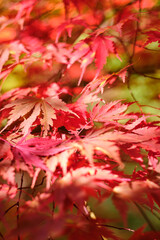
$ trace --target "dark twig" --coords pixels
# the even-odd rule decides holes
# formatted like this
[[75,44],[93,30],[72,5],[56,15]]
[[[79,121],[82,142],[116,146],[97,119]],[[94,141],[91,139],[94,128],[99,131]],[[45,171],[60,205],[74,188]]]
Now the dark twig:
[[53,200],[52,205],[52,217],[53,217],[55,209],[55,202]]
[[119,230],[123,230],[133,232],[135,232],[135,230],[129,228],[119,227],[106,224],[101,224],[103,225],[99,225],[97,226],[102,226],[112,228]]
[[[43,185],[44,181],[46,177],[47,176],[44,176],[39,184],[37,184],[33,187],[35,188],[40,186]],[[29,189],[31,189],[31,186],[28,186],[24,187],[19,187],[18,190]]]
[[53,75],[48,78],[47,83],[58,82],[60,81],[63,76],[63,74],[64,74],[66,70],[66,67],[63,63],[62,65],[58,72],[53,74]]
[[[140,104],[139,103],[136,98],[133,92],[132,92],[130,80],[130,74],[129,74],[127,82],[127,87],[132,98],[135,102],[139,108],[141,113],[142,113],[143,116],[143,111]],[[134,69],[132,65],[131,67],[133,69]]]
[[[129,60],[129,62],[131,66],[130,65],[130,70],[136,73],[136,71],[133,66],[133,58],[135,54],[135,48],[137,44],[137,39],[138,35],[139,27],[140,16],[139,17],[138,15],[138,20],[136,26],[136,30],[133,44],[133,48],[132,55],[130,55],[130,54],[127,47],[126,46],[123,41],[124,40],[119,37],[115,36],[114,36],[120,43],[122,46]],[[129,73],[127,81],[127,87],[132,98],[135,102],[139,108],[141,113],[143,114],[143,112],[141,106],[139,105],[137,100],[133,92],[132,91],[130,81],[130,76],[131,72],[129,70]],[[139,1],[139,15],[140,15],[141,11],[141,4],[140,0]]]
[[[147,104],[148,105],[141,104],[141,107],[148,107],[158,110],[160,110],[160,108],[153,106],[151,106]],[[151,116],[153,115],[151,114],[150,114]],[[149,114],[148,113],[148,115],[149,115]]]
[[142,73],[136,70],[133,66],[132,64],[131,68],[134,73],[141,75],[145,77],[150,78],[156,80],[160,80],[160,77],[149,76],[149,75]]
[[[83,213],[78,207],[75,203],[73,203],[74,207],[80,211],[80,212],[83,216],[83,218],[84,216],[86,220],[89,221],[90,221],[90,217]],[[101,234],[100,237],[102,240],[104,240],[103,236]]]
[[139,6],[139,13],[137,19],[136,26],[136,30],[133,43],[133,49],[132,54],[130,58],[131,64],[132,62],[132,60],[135,54],[135,50],[137,42],[138,34],[138,33],[140,30],[140,23],[141,9],[141,0],[138,0]]
[[5,240],[2,233],[0,231],[0,236],[2,240]]
[[[129,59],[129,61],[131,65],[131,71],[132,69],[135,73],[133,65],[133,60],[135,53],[136,45],[137,43],[138,33],[140,30],[140,24],[141,8],[141,0],[138,0],[139,6],[139,13],[137,19],[136,25],[136,29],[134,38],[133,43],[133,50],[131,55]],[[142,109],[140,105],[136,99],[136,98],[133,93],[131,89],[130,78],[131,77],[128,77],[127,86],[131,96],[136,103],[139,108],[141,113],[143,114],[143,113]]]
[[156,230],[152,223],[151,222],[146,214],[143,210],[140,205],[135,202],[134,203],[143,217],[146,221],[148,225],[151,229],[152,231],[156,232]]
[[17,203],[15,203],[15,204],[11,206],[6,210],[5,209],[4,215],[6,215],[13,207],[17,206]]
[[[97,224],[98,226],[103,227],[113,228],[119,230],[123,230],[133,232],[135,232],[135,230],[129,228],[119,227],[111,225],[105,224]],[[78,208],[76,204],[73,204],[75,208],[76,207],[88,221],[90,220],[88,216],[81,212],[79,208]]]
[[[153,210],[152,213],[159,221],[160,219],[160,217],[157,213],[158,210],[160,210],[156,208],[154,212]],[[143,205],[145,206],[141,206],[144,208],[148,211],[151,212],[151,209],[147,206]],[[156,211],[156,212],[155,213],[155,211]]]
[[90,220],[89,217],[82,212],[74,202],[73,205],[73,206],[80,211],[81,214],[89,221]]
[[146,75],[147,74],[143,74],[139,73],[145,77],[151,78],[155,80],[160,80],[160,78],[152,76]]
[[[17,227],[19,230],[19,212],[20,200],[22,192],[23,181],[24,173],[25,172],[22,172],[21,179],[20,190],[18,199],[17,204]],[[17,239],[20,240],[20,236],[18,232],[18,234]]]

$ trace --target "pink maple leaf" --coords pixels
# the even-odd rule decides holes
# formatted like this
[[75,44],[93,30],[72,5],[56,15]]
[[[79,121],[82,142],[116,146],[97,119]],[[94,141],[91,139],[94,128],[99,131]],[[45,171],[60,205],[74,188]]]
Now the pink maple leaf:
[[115,49],[114,42],[112,41],[110,36],[108,36],[100,35],[101,31],[98,35],[98,32],[96,35],[96,33],[85,39],[76,44],[74,48],[75,50],[72,55],[70,59],[70,63],[69,63],[68,67],[76,61],[81,59],[81,65],[82,71],[78,84],[79,85],[82,79],[87,66],[92,63],[95,58],[95,63],[97,68],[97,72],[94,79],[96,79],[98,76],[103,67],[106,62],[107,58],[109,55],[109,53],[115,53]]
[[101,122],[105,122],[105,123],[109,121],[118,120],[128,118],[128,115],[124,114],[124,113],[127,109],[128,108],[128,104],[124,104],[120,103],[120,100],[116,100],[118,101],[115,101],[108,103],[101,107],[100,106],[99,104],[96,104],[93,108],[91,112],[91,116],[93,121]]
[[68,34],[69,37],[71,37],[71,34],[74,26],[76,25],[80,25],[86,28],[88,27],[88,26],[83,19],[76,18],[72,18],[67,20],[59,26],[58,27],[56,30],[57,34],[56,40],[55,42],[57,43],[59,39],[60,36],[64,30],[66,30]]
[[41,122],[42,127],[43,125],[44,135],[45,137],[51,125],[52,127],[53,125],[53,119],[56,119],[56,110],[68,111],[69,112],[73,113],[66,105],[63,101],[56,96],[51,96],[53,97],[43,98],[39,98],[31,97],[20,99],[15,100],[11,103],[7,104],[2,110],[2,111],[6,109],[11,108],[10,115],[8,118],[8,122],[7,125],[1,130],[3,131],[9,126],[20,118],[24,118],[22,122],[19,127],[22,131],[23,135],[26,135],[39,115],[42,113]]

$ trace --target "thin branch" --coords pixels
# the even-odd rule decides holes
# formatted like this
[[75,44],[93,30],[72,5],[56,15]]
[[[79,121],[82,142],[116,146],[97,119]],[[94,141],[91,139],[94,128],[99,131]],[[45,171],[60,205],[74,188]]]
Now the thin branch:
[[[123,230],[133,232],[135,232],[135,230],[129,228],[119,227],[111,225],[105,224],[96,224],[99,226],[104,227],[102,226],[112,228],[119,230]],[[80,210],[77,206],[76,204],[73,204],[82,214],[88,221],[90,220],[87,215],[86,215],[82,212]]]
[[[84,217],[85,217],[87,221],[91,221],[90,220],[89,216],[88,216],[81,211],[75,203],[73,203],[73,206],[80,211],[80,212],[83,216]],[[101,239],[104,240],[103,236],[100,234]],[[100,226],[100,225],[99,224],[99,226]]]
[[[136,29],[134,38],[133,43],[133,48],[132,53],[129,58],[129,61],[131,65],[131,69],[134,70],[133,65],[133,58],[135,54],[135,50],[137,42],[138,34],[138,33],[140,29],[140,23],[141,7],[141,0],[138,0],[139,6],[139,11],[138,18],[136,24]],[[134,95],[134,94],[131,89],[130,81],[130,77],[128,75],[127,86],[127,87],[129,91],[131,96],[139,108],[141,113],[143,114],[142,108],[141,107],[137,101],[135,96]],[[127,50],[127,54],[129,57],[129,53]],[[125,46],[123,43],[123,47]],[[125,48],[124,49],[125,51]]]
[[81,214],[89,221],[90,220],[89,217],[82,212],[74,202],[73,205],[73,206],[80,211]]
[[52,217],[53,217],[55,209],[55,202],[53,200],[52,205]]
[[6,210],[5,209],[4,215],[6,215],[13,207],[17,206],[17,203],[15,203],[15,204],[11,206]]
[[[160,80],[160,78],[152,76],[148,76],[150,75],[143,74],[144,78],[145,77],[151,78],[155,80]],[[141,73],[141,75],[142,75],[142,74]]]
[[[131,89],[131,85],[129,80],[129,76],[128,78],[127,85],[128,91],[129,89],[130,94],[135,102],[136,102],[137,106],[139,107],[142,114],[144,114],[142,108],[140,108],[146,105],[144,105],[139,104],[134,95],[134,94]],[[141,73],[136,70],[135,69],[132,64],[131,68],[133,72],[142,76],[156,80],[160,80],[160,78],[156,77],[149,76],[145,74]],[[152,106],[147,105],[149,107],[151,107],[159,110],[160,109]]]
[[117,12],[124,11],[122,10],[133,4],[137,2],[139,0],[133,0],[121,6],[117,7],[118,6],[114,4],[114,0],[113,1],[110,0],[110,2],[112,2],[112,7],[116,13]]
[[[122,46],[129,60],[131,70],[135,72],[136,74],[136,71],[133,66],[133,58],[135,54],[135,48],[137,45],[137,39],[138,35],[139,27],[140,16],[138,18],[138,19],[136,27],[136,31],[134,40],[133,44],[133,48],[132,55],[130,55],[130,54],[127,47],[126,46],[121,38],[113,35],[120,43]],[[142,109],[135,96],[133,92],[132,91],[130,81],[130,73],[128,77],[128,78],[126,82],[127,82],[127,87],[131,96],[139,108],[141,113],[143,114],[143,113]],[[139,0],[139,15],[140,15],[141,11],[141,5],[140,1],[142,0]]]
[[0,231],[0,236],[2,240],[6,240],[5,239],[2,233]]
[[[146,104],[148,105],[141,104],[141,107],[148,107],[158,110],[160,110],[160,108],[153,106]],[[150,114],[151,116],[153,115],[151,114]],[[148,115],[149,115],[149,114],[148,113]],[[157,116],[158,116],[158,115],[157,114]]]
[[138,0],[139,6],[138,5],[139,11],[138,9],[139,13],[137,19],[136,26],[136,30],[134,39],[133,44],[133,49],[132,54],[130,58],[131,64],[132,62],[132,60],[135,54],[135,50],[138,36],[138,33],[140,29],[140,23],[141,9],[141,0]]
[[[25,172],[22,172],[21,179],[20,190],[18,199],[17,204],[17,227],[19,230],[19,214],[20,200],[22,192],[23,181],[24,173]],[[20,236],[18,232],[18,234],[17,239],[20,240]]]
[[150,76],[137,71],[137,69],[136,71],[134,67],[132,68],[135,73],[143,76],[149,78],[156,80],[160,80],[160,78],[158,77]]
[[66,67],[63,63],[62,65],[58,72],[53,74],[53,75],[48,78],[47,83],[58,82],[60,81],[64,74],[66,70]]
[[[39,184],[35,185],[34,188],[38,187],[42,185],[43,185],[44,181],[46,177],[47,176],[44,176]],[[19,187],[18,190],[29,189],[31,189],[31,186],[28,186],[24,187]]]
[[136,46],[144,49],[148,51],[156,52],[160,52],[160,49],[150,49],[146,47],[145,47],[142,45],[136,43]]
[[155,228],[146,214],[143,210],[140,205],[135,202],[134,203],[143,217],[146,221],[148,225],[151,229],[152,231],[156,232],[156,229]]
[[129,228],[119,227],[106,224],[102,224],[97,226],[103,226],[116,229],[119,230],[123,230],[133,232],[135,232],[135,230]]
[[[139,103],[136,98],[133,92],[132,92],[130,80],[130,74],[129,74],[127,82],[127,87],[131,96],[139,108],[142,115],[144,115],[143,111],[140,104]],[[133,69],[133,66],[130,67]]]
[[[155,209],[155,211],[152,211],[152,215],[155,216],[159,221],[160,219],[160,217],[157,213],[157,211],[160,209]],[[151,209],[147,206],[141,206],[144,208],[148,211],[151,212]]]

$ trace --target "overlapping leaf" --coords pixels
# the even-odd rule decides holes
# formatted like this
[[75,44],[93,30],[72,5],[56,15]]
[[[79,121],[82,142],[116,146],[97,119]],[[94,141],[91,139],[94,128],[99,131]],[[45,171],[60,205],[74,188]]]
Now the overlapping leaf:
[[[63,101],[56,96],[52,96],[54,97],[50,97],[41,99],[33,97],[30,97],[22,99],[18,99],[6,105],[2,110],[3,111],[4,109],[11,108],[10,115],[8,118],[8,122],[4,129],[2,129],[2,131],[12,124],[13,123],[21,118],[23,118],[23,120],[18,128],[21,129],[23,134],[26,135],[30,129],[37,118],[37,117],[40,117],[40,118],[40,122],[43,127],[43,131],[45,136],[46,136],[50,126],[53,126],[53,119],[56,119],[56,110],[59,110],[71,112]],[[42,116],[41,117],[39,116],[41,112]]]
[[80,25],[86,28],[87,28],[88,25],[87,25],[83,19],[75,18],[71,19],[69,19],[63,23],[57,28],[57,32],[56,43],[58,42],[60,36],[64,30],[66,30],[69,37],[71,37],[72,31],[74,26],[76,25]]
[[129,117],[125,114],[123,113],[127,110],[128,106],[126,104],[122,104],[121,105],[120,100],[116,100],[118,101],[111,102],[100,107],[99,104],[96,104],[93,109],[91,113],[91,118],[92,116],[93,121],[101,122],[105,122],[109,121],[118,120],[126,118],[128,118]]
[[[115,48],[114,43],[110,36],[103,36],[105,35],[98,33],[100,34],[92,34],[94,35],[90,37],[80,41],[80,42],[76,44],[74,48],[76,50],[72,53],[68,67],[78,60],[81,60],[81,64],[82,72],[78,83],[79,85],[81,81],[87,66],[92,63],[95,58],[95,63],[97,68],[97,72],[95,78],[94,78],[95,80],[98,76],[103,67],[106,62],[107,58],[108,57],[110,53],[115,53]],[[104,31],[103,29],[102,33]]]

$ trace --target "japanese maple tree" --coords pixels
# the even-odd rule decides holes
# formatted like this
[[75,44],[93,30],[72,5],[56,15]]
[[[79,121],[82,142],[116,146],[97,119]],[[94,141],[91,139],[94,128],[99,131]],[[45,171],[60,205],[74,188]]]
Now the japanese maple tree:
[[[159,73],[160,41],[160,19],[159,12],[160,4],[158,0],[35,0],[1,1],[0,34],[0,150],[0,239],[7,240],[56,240],[60,239],[79,240],[105,240],[109,239],[118,240],[126,239],[135,240],[160,240],[160,227],[152,222],[153,218],[160,220],[160,157],[159,92],[155,93],[154,99],[149,106],[138,99],[136,93],[141,80],[148,81],[149,78],[157,87],[160,77]],[[117,86],[125,86],[130,96],[127,100],[121,98],[118,91],[115,99],[112,94]],[[129,220],[130,213],[135,213],[144,220],[136,228]],[[9,78],[16,82],[18,86],[10,86]],[[96,211],[103,203],[103,214]],[[133,91],[131,81],[139,79],[136,83]],[[112,215],[113,208],[119,215]],[[113,68],[112,61],[119,62]],[[109,215],[106,208],[112,209]],[[151,94],[151,89],[147,96]]]

